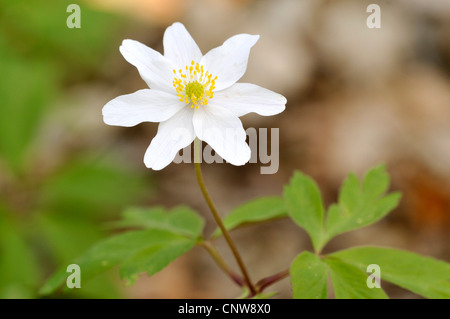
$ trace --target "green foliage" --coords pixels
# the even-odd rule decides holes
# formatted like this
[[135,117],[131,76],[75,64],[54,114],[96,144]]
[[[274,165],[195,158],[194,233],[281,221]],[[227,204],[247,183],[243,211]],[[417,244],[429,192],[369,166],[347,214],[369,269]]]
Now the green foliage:
[[39,129],[43,119],[58,95],[62,81],[75,81],[74,77],[81,77],[104,59],[104,53],[113,46],[114,29],[119,29],[121,24],[112,16],[98,12],[87,6],[83,6],[82,13],[83,28],[76,30],[67,28],[66,19],[69,14],[66,10],[67,6],[74,2],[67,0],[30,1],[4,0],[0,5],[0,67],[3,75],[0,81],[0,94],[2,101],[0,112],[0,160],[15,172],[24,171],[24,165],[29,164],[27,153]]
[[335,296],[338,299],[383,299],[387,297],[383,290],[378,288],[369,288],[366,283],[368,275],[363,270],[334,258],[329,257],[323,258],[309,252],[303,252],[296,257],[290,268],[291,281],[293,292],[293,297],[297,299],[323,299],[327,298],[327,293],[328,279],[330,278],[332,283]]
[[[132,171],[114,163],[94,158],[91,149],[78,150],[82,155],[65,162],[57,163],[65,155],[63,147],[60,154],[48,154],[42,157],[42,140],[40,135],[57,102],[63,105],[68,100],[63,91],[68,82],[74,84],[85,78],[93,79],[93,72],[113,47],[117,50],[118,34],[113,31],[121,29],[122,21],[111,15],[99,12],[84,3],[80,3],[82,10],[82,29],[75,30],[66,28],[67,6],[74,2],[66,0],[28,1],[5,0],[0,2],[0,67],[2,74],[0,81],[0,95],[2,99],[0,112],[0,298],[35,298],[42,283],[42,274],[50,271],[56,266],[65,265],[105,235],[98,227],[98,219],[114,216],[123,205],[136,201],[148,190],[141,177]],[[97,278],[73,295],[81,297],[119,297],[110,277],[106,274]],[[43,159],[50,160],[55,170],[42,169],[39,164]],[[109,154],[103,153],[101,158],[106,158]],[[34,156],[40,152],[38,161]]]
[[285,189],[285,197],[290,215],[296,224],[305,229],[311,237],[316,253],[303,252],[296,257],[290,268],[290,272],[294,298],[326,298],[328,277],[331,279],[335,297],[339,299],[382,299],[388,297],[381,288],[369,288],[367,284],[368,275],[367,266],[374,264],[380,267],[381,279],[392,283],[428,298],[450,298],[450,267],[448,263],[401,250],[376,247],[359,247],[333,253],[329,255],[319,256],[320,252],[326,243],[337,235],[369,225],[379,220],[396,207],[400,198],[398,193],[384,195],[389,186],[389,177],[383,165],[369,170],[361,184],[353,173],[343,183],[339,196],[338,203],[330,206],[326,215],[323,215],[323,206],[318,188],[312,179],[300,173],[296,173],[291,182]]
[[[140,193],[137,189],[144,190],[144,185],[135,173],[119,168],[107,167],[100,163],[90,163],[86,160],[83,167],[89,172],[102,171],[107,170],[108,174],[81,174],[82,178],[78,180],[74,177],[74,184],[68,189],[77,190],[76,181],[86,189],[82,191],[85,197],[74,191],[73,197],[57,188],[52,192],[51,188],[38,186],[29,190],[34,203],[29,203],[25,211],[21,211],[16,202],[6,198],[2,198],[6,204],[2,205],[0,217],[0,251],[2,255],[0,259],[0,296],[14,298],[35,297],[41,283],[44,266],[37,261],[45,260],[45,265],[69,265],[73,259],[103,237],[104,233],[99,229],[97,220],[99,215],[104,215],[114,213],[118,206],[137,200]],[[117,289],[111,284],[111,279],[106,275],[95,279],[96,284],[83,286],[83,290],[74,292],[78,295],[86,297],[118,297]],[[105,199],[104,205],[93,195],[103,193],[95,188],[100,185],[106,185],[106,191],[113,193],[120,194],[125,185],[129,190],[114,199],[115,208]],[[117,182],[111,184],[111,179]],[[71,185],[69,179],[66,184]],[[91,211],[91,215],[86,214]]]
[[10,0],[3,0],[1,5],[0,18],[1,35],[6,38],[17,51],[24,52],[41,60],[50,60],[62,67],[70,74],[77,76],[83,74],[78,68],[83,67],[84,71],[97,65],[103,59],[105,50],[115,46],[113,41],[123,22],[119,17],[95,10],[85,2],[79,3],[81,10],[81,29],[69,29],[66,25],[66,20],[70,13],[66,12],[68,6],[74,2],[69,0],[24,1]]
[[310,178],[297,171],[291,180],[291,183],[287,186],[285,186],[284,193],[287,208],[289,215],[295,223],[304,229],[309,235],[316,250],[319,250],[321,243],[321,239],[323,236],[323,229],[324,209],[320,192],[315,182]]
[[339,195],[339,200],[337,205],[332,205],[328,211],[325,229],[326,236],[323,245],[329,240],[337,235],[356,229],[367,226],[381,219],[396,207],[401,197],[399,193],[392,193],[384,197],[389,185],[389,177],[383,165],[369,171],[365,177],[361,186],[355,175],[351,174],[344,182]]
[[[46,213],[35,214],[32,223],[36,233],[35,236],[37,241],[44,245],[55,265],[68,265],[72,263],[75,258],[92,246],[92,244],[99,241],[105,236],[104,232],[100,230],[97,224],[82,215],[80,216],[66,214]],[[83,281],[83,289],[77,290],[73,292],[74,297],[87,298],[118,298],[120,295],[116,286],[113,282],[114,277],[109,273],[105,273],[86,283]]]
[[266,293],[259,293],[252,297],[251,299],[269,299],[273,297],[278,293],[275,292],[270,292]]
[[130,199],[142,196],[144,191],[144,183],[140,176],[126,168],[118,168],[118,164],[113,164],[104,160],[100,161],[94,157],[81,157],[70,161],[42,183],[41,188],[40,205],[54,211],[64,211],[68,214],[75,214],[98,215],[102,213],[108,213],[108,210],[118,207],[125,202],[124,199]]
[[[312,240],[316,253],[302,252],[292,262],[289,271],[294,299],[324,299],[333,294],[338,299],[384,299],[388,297],[381,287],[368,287],[371,273],[367,267],[374,264],[380,267],[380,275],[382,279],[429,298],[450,298],[450,265],[444,262],[400,250],[376,247],[359,247],[336,252],[321,256],[320,252],[324,245],[336,235],[369,225],[379,220],[397,205],[400,197],[397,193],[385,195],[389,185],[389,178],[383,165],[368,171],[361,184],[353,173],[346,179],[339,194],[338,203],[331,205],[326,214],[319,189],[312,179],[298,172],[294,176],[284,191],[284,198],[274,196],[253,200],[233,210],[224,220],[228,230],[258,222],[284,217],[289,213],[294,222],[306,230]],[[191,249],[196,244],[204,241],[201,234],[204,224],[203,219],[193,210],[182,205],[169,211],[161,207],[145,208],[130,208],[125,210],[120,221],[111,224],[116,228],[139,229],[141,230],[129,230],[99,242],[78,258],[70,261],[81,266],[84,280],[87,280],[121,263],[120,276],[130,285],[137,279],[139,274],[145,272],[150,276],[161,270],[172,261]],[[41,290],[42,294],[50,294],[63,285],[68,275],[63,268],[50,278]],[[252,298],[271,298],[275,293],[258,291]],[[243,287],[242,299],[251,296],[250,291],[247,287]],[[219,236],[220,232],[216,231],[211,238]],[[330,284],[334,293],[327,292]],[[53,227],[53,232],[59,232]],[[72,228],[66,225],[65,229]],[[65,247],[61,251],[69,249]]]
[[[203,220],[187,207],[178,207],[169,212],[161,208],[151,209],[138,209],[128,210],[124,215],[124,225],[144,228],[145,230],[128,231],[99,242],[80,257],[71,262],[79,265],[82,271],[82,279],[86,280],[121,263],[120,277],[131,284],[138,278],[139,273],[145,272],[151,276],[162,269],[175,259],[192,248],[196,243],[201,233],[203,226]],[[63,267],[50,278],[42,288],[41,294],[51,294],[64,283],[68,275]],[[187,221],[187,223],[180,223],[180,221]]]
[[324,209],[320,192],[315,182],[310,178],[297,171],[289,184],[285,189],[284,193],[289,214],[294,221],[301,227],[305,229],[311,238],[315,251],[320,252],[327,242],[337,235],[369,225],[379,220],[396,207],[400,199],[400,194],[394,193],[384,196],[389,184],[389,178],[383,165],[369,171],[361,185],[354,174],[350,174],[344,183],[340,191],[338,203],[330,206],[325,216]]
[[35,136],[50,102],[55,95],[55,88],[56,72],[45,64],[30,60],[25,59],[8,52],[3,44],[0,40],[0,68],[4,75],[0,81],[0,95],[2,99],[0,110],[0,159],[11,169],[18,172],[25,164],[27,148]]
[[325,299],[327,296],[327,280],[329,271],[327,265],[317,256],[309,252],[303,252],[297,256],[291,265],[290,269],[290,273],[293,293],[293,297],[297,299]]
[[301,299],[326,298],[327,278],[330,277],[333,286],[335,297],[339,299],[383,299],[388,297],[382,288],[368,288],[367,283],[368,276],[372,273],[366,271],[368,266],[374,264],[380,266],[380,278],[428,298],[439,299],[450,299],[450,265],[442,261],[408,252],[396,249],[377,247],[358,247],[341,251],[321,257],[308,252],[304,252],[297,256],[290,269],[293,292],[293,297]]
[[[195,245],[196,241],[187,239],[187,238],[170,233],[171,240],[152,245],[148,244],[148,247],[138,252],[124,261],[120,271],[120,275],[122,279],[126,279],[129,285],[134,283],[140,273],[146,272],[149,277],[158,272],[168,265],[172,261],[191,249]],[[152,234],[152,241],[160,235],[155,236],[155,230]]]
[[235,299],[269,299],[276,295],[278,293],[276,292],[266,292],[258,293],[251,297],[251,293],[248,287],[242,287],[242,294]]
[[88,220],[77,216],[68,216],[65,214],[45,213],[40,213],[34,216],[33,224],[37,229],[37,236],[41,237],[46,242],[46,249],[50,251],[55,262],[59,264],[64,264],[70,261],[73,257],[78,255],[87,249],[94,243],[100,240],[104,235],[95,224]]
[[40,268],[32,251],[25,239],[19,226],[2,212],[0,210],[0,250],[1,254],[0,263],[0,299],[9,298],[31,298],[35,295],[33,289],[38,283],[41,276]]
[[[121,270],[121,277],[132,283],[140,272],[146,271],[152,274],[160,270],[179,255],[193,246],[196,243],[184,237],[167,231],[155,230],[143,230],[123,233],[99,242],[90,249],[82,256],[72,262],[79,265],[82,272],[82,276],[83,280],[88,280],[94,276],[111,268],[123,262],[124,264]],[[41,290],[42,295],[51,293],[65,282],[68,275],[64,267],[51,278],[47,282]]]
[[365,272],[368,265],[373,264],[379,265],[382,279],[414,292],[425,297],[436,299],[441,298],[446,299],[450,299],[450,264],[435,259],[396,249],[377,247],[358,247],[336,252],[330,256],[336,258]]
[[124,227],[133,227],[149,229],[157,229],[170,231],[174,233],[180,234],[190,238],[195,239],[200,235],[204,225],[204,220],[194,211],[190,208],[185,206],[179,206],[174,208],[169,212],[162,207],[140,208],[135,207],[126,209],[122,216],[122,220],[114,225]]
[[324,260],[329,267],[331,279],[333,286],[336,299],[385,299],[388,297],[381,288],[369,288],[366,283],[368,276],[364,271],[344,262],[330,258],[325,258]]
[[[272,196],[270,197],[263,197],[248,202],[236,208],[232,211],[224,218],[223,222],[227,230],[232,230],[238,227],[247,225],[276,219],[286,217],[287,214],[284,202],[282,198],[277,196]],[[214,238],[220,236],[222,233],[220,229],[217,229],[213,235]]]

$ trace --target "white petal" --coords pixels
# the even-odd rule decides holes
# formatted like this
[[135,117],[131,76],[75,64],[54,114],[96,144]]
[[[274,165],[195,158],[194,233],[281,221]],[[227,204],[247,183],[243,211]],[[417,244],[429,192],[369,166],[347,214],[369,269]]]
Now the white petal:
[[159,122],[167,120],[182,108],[185,104],[180,102],[177,96],[160,91],[147,89],[143,89],[131,94],[120,96],[112,100],[105,105],[102,110],[104,122],[109,125],[123,126],[127,127],[134,126],[143,122]]
[[251,47],[256,43],[259,38],[259,35],[240,34],[232,37],[225,41],[222,46],[213,49],[206,54],[202,59],[200,64],[204,65],[205,69],[209,71],[213,76],[217,76],[216,85],[216,91],[219,91],[228,87],[229,87],[238,81],[246,71],[248,59]]
[[189,107],[185,106],[172,117],[168,120],[159,124],[157,135],[153,139],[144,156],[144,162],[147,167],[156,170],[161,170],[173,161],[178,151],[192,143],[195,137],[192,121],[194,110]]
[[221,107],[208,104],[195,110],[193,120],[195,133],[199,139],[204,141],[210,145],[220,156],[228,162],[234,165],[243,165],[250,160],[250,149],[246,142],[246,133],[239,118],[227,110]]
[[191,65],[191,61],[199,62],[202,57],[202,54],[198,46],[186,29],[183,24],[177,22],[172,25],[166,29],[164,36],[163,42],[164,46],[164,56],[170,60],[176,65],[177,69],[182,68],[183,70],[186,65]]
[[120,47],[120,52],[128,62],[137,68],[142,78],[150,88],[164,91],[170,93],[174,93],[173,82],[174,75],[173,72],[174,67],[170,61],[158,52],[137,41],[125,39]]
[[279,94],[256,85],[245,83],[237,83],[224,90],[215,93],[212,101],[214,101],[214,105],[218,105],[223,107],[230,111],[239,117],[252,112],[256,113],[263,116],[269,116],[281,113],[285,110],[285,105],[287,101],[285,97]]

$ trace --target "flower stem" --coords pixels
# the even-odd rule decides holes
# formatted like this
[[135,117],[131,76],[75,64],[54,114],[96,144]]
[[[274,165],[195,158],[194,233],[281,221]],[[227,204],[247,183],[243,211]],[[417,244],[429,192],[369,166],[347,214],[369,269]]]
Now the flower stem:
[[271,285],[289,276],[289,270],[285,270],[283,271],[268,277],[261,279],[256,285],[258,291],[261,292],[266,288]]
[[207,250],[214,260],[218,265],[235,283],[241,287],[246,284],[245,283],[244,279],[233,271],[224,261],[215,247],[211,242],[207,241],[204,241],[199,244],[200,245]]
[[217,210],[211,199],[209,194],[204,183],[200,163],[201,142],[197,137],[194,141],[194,162],[197,180],[200,188],[205,199],[212,213],[215,220],[222,232],[224,236],[226,241],[230,248],[235,258],[245,280],[245,282],[248,287],[253,295],[256,294],[256,290],[250,279],[248,272],[236,247],[223,223]]

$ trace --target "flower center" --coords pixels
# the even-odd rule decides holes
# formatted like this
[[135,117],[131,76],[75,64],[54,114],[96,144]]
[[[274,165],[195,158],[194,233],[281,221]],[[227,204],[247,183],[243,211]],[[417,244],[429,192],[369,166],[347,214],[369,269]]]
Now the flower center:
[[205,91],[203,85],[196,81],[195,82],[191,82],[189,83],[185,86],[185,90],[186,96],[191,97],[191,99],[199,99],[203,96]]
[[183,69],[173,70],[175,77],[173,81],[173,85],[181,102],[185,102],[186,104],[190,104],[191,108],[199,108],[199,105],[207,105],[209,99],[213,98],[215,86],[215,81],[217,76],[213,78],[209,71],[204,71],[204,67],[192,61],[190,66],[185,66],[185,72]]

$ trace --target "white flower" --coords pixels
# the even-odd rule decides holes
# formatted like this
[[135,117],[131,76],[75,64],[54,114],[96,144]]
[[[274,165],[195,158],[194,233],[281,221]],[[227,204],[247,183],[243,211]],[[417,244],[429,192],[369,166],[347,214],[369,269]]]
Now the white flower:
[[159,170],[167,166],[175,157],[179,150],[191,144],[196,137],[210,145],[220,156],[233,165],[244,165],[250,158],[250,149],[246,142],[246,134],[239,117],[252,112],[265,116],[278,114],[285,109],[286,100],[283,96],[253,84],[243,83],[236,83],[245,73],[250,50],[260,37],[256,35],[240,34],[228,39],[220,46],[203,55],[192,37],[181,23],[175,23],[165,31],[163,39],[164,55],[134,40],[124,40],[119,50],[126,60],[137,68],[141,76],[151,89],[141,89],[134,93],[117,97],[103,107],[103,117],[106,124],[130,127],[143,122],[160,122],[157,134],[153,139],[144,156],[144,163],[149,168]]

